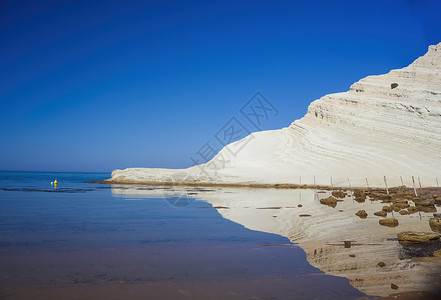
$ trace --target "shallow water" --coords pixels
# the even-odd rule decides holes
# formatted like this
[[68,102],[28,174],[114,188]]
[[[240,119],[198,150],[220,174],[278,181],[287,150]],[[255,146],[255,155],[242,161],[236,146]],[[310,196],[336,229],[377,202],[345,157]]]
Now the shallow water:
[[[356,232],[358,243],[366,246],[357,247],[357,241],[349,251],[342,246],[342,239],[349,236],[348,226],[364,228],[378,219],[369,219],[359,224],[357,219],[352,220],[352,210],[369,204],[375,210],[378,203],[356,203],[348,197],[334,209],[319,204],[318,198],[324,195],[312,190],[262,190],[258,189],[157,187],[90,184],[85,181],[107,179],[110,174],[88,173],[42,173],[0,172],[0,299],[186,299],[355,299],[367,295],[373,296],[393,293],[388,282],[386,288],[369,277],[363,277],[363,270],[369,270],[373,252],[381,250],[390,270],[384,274],[396,275],[392,262],[408,262],[391,253],[399,249],[396,241],[387,241],[387,237],[398,229],[376,228],[384,231],[384,238],[371,239],[362,228]],[[395,280],[402,288],[408,276],[419,275],[426,270],[424,265],[408,268],[419,272],[403,273],[403,281]],[[413,226],[423,226],[424,217],[409,219]],[[55,179],[59,182],[56,189],[49,183]],[[353,267],[354,262],[359,264],[359,269]]]

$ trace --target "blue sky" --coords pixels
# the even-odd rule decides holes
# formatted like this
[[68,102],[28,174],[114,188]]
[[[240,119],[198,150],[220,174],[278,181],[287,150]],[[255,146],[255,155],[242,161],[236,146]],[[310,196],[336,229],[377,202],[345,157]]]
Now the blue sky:
[[368,75],[381,74],[407,65],[426,52],[429,45],[441,42],[441,5],[434,1],[105,1],[36,1],[2,0],[0,6],[0,170],[81,171],[110,171],[116,168],[137,167],[160,167],[177,168],[190,166],[192,157],[233,116],[240,117],[240,109],[258,90],[279,110],[279,114],[262,124],[262,130],[283,128],[304,115],[310,102],[326,94],[346,91],[352,83]]

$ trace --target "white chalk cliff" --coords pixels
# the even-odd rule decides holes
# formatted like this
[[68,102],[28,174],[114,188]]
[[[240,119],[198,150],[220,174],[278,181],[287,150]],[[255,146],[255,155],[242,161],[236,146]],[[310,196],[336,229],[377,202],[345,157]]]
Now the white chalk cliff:
[[[429,47],[428,52],[407,67],[376,76],[369,76],[353,84],[347,92],[327,95],[311,103],[305,116],[299,120],[294,121],[289,127],[278,130],[256,132],[244,139],[224,147],[213,160],[205,164],[185,169],[161,169],[135,168],[113,171],[110,181],[123,183],[150,182],[166,182],[177,180],[192,182],[240,184],[310,184],[342,186],[384,186],[384,175],[389,186],[396,185],[412,185],[411,176],[418,178],[423,186],[436,186],[441,166],[441,43]],[[241,143],[247,143],[236,156],[231,155],[228,147],[237,147]],[[225,165],[219,166],[221,161],[226,161]]]

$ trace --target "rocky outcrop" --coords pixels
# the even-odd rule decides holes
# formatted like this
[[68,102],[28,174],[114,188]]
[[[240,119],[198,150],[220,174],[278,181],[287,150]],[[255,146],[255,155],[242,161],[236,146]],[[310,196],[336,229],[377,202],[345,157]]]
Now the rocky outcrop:
[[397,234],[398,239],[401,241],[406,241],[410,242],[423,243],[427,242],[431,240],[439,239],[441,236],[441,234],[436,233],[432,232],[419,232],[408,231],[404,232],[401,232]]

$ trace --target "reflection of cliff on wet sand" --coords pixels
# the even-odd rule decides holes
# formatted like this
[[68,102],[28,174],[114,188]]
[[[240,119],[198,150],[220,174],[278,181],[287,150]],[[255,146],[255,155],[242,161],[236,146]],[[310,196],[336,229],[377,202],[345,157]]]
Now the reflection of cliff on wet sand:
[[[432,257],[412,258],[408,249],[398,244],[396,233],[403,231],[432,231],[428,223],[432,213],[418,213],[410,215],[401,215],[395,212],[388,213],[388,217],[393,215],[400,222],[398,227],[387,227],[378,225],[381,217],[373,216],[374,212],[380,211],[385,204],[378,201],[355,202],[349,195],[343,201],[339,201],[335,208],[320,204],[320,199],[330,196],[329,192],[317,193],[313,190],[294,190],[220,188],[208,191],[191,191],[192,196],[200,200],[207,201],[217,208],[221,215],[250,229],[282,235],[299,244],[305,251],[310,264],[331,275],[347,277],[352,285],[368,295],[386,296],[393,293],[411,291],[433,290],[439,286],[439,272],[441,268],[441,260]],[[134,187],[127,189],[111,189],[115,195],[152,194],[162,193],[154,190],[138,190]],[[369,216],[363,220],[354,214],[359,210],[365,210]],[[351,246],[346,248],[343,241],[350,241]],[[379,266],[378,262],[384,262],[384,266]]]

